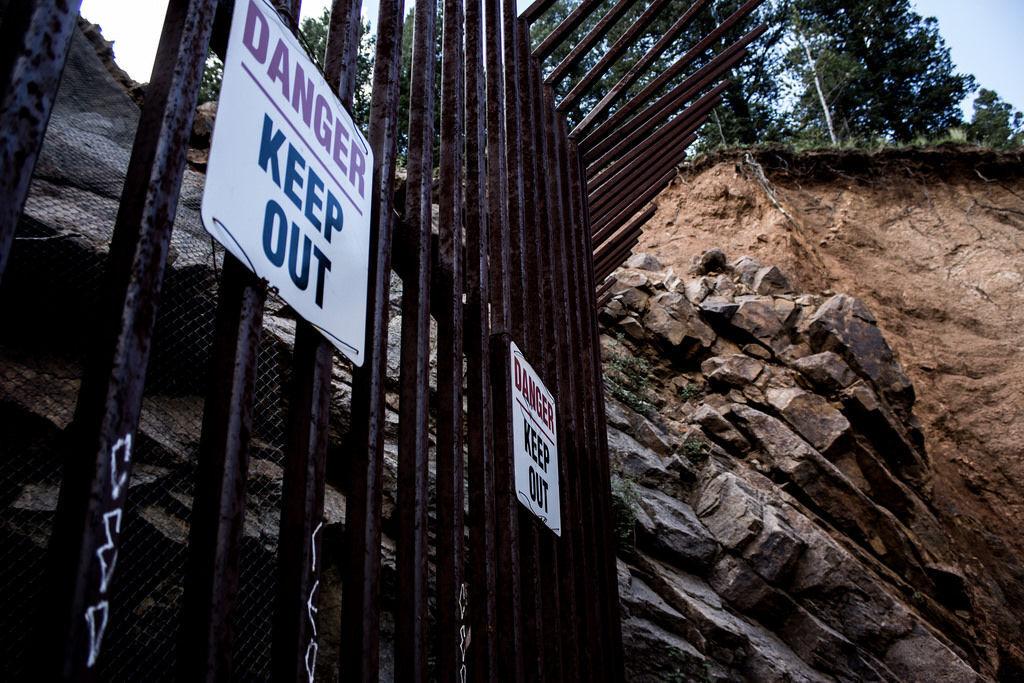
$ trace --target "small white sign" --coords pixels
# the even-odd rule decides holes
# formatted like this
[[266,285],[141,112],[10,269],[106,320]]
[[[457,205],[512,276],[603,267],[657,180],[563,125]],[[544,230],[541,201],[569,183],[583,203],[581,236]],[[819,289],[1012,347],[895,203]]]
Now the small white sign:
[[269,283],[296,312],[316,327],[358,366],[363,362],[367,290],[373,158],[368,143],[292,33],[266,0],[235,0],[201,212],[205,228],[234,256]]
[[515,343],[511,343],[510,359],[512,376],[511,394],[513,431],[513,445],[516,491],[520,502],[556,534],[560,536],[560,506],[556,406],[553,396],[527,361]]

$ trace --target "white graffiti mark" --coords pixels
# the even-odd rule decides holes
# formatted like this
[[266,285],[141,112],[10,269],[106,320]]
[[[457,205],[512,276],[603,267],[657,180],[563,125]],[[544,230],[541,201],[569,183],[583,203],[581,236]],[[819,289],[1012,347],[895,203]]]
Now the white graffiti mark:
[[111,495],[115,500],[119,498],[123,487],[127,482],[128,476],[127,467],[131,460],[132,435],[129,433],[115,443],[110,452],[110,467]]
[[324,523],[321,521],[314,530],[311,536],[312,554],[311,571],[315,573],[317,569],[317,535],[320,531]]
[[315,675],[316,658],[318,651],[318,646],[315,640],[311,640],[308,645],[305,657],[305,665],[309,683],[313,683]]
[[[315,579],[307,600],[307,615],[312,631],[312,635],[308,644],[305,656],[305,664],[309,683],[313,683],[318,650],[316,621],[315,616],[319,609],[315,605],[315,599],[319,584],[319,580]],[[317,536],[323,525],[322,519],[311,534],[311,575],[316,578],[317,564]]]
[[107,542],[95,551],[100,564],[100,592],[106,594],[109,582],[114,570],[118,554],[116,544],[116,538],[120,531],[122,515],[122,509],[118,508],[103,514],[104,528]]
[[85,616],[89,630],[89,648],[87,666],[89,668],[93,667],[98,658],[104,633],[108,622],[109,604],[105,599],[96,604],[87,608]]
[[470,643],[471,633],[465,622],[465,618],[468,605],[468,586],[464,581],[460,587],[458,602],[460,611],[460,644],[459,643],[461,659],[459,673],[461,683],[466,683],[467,677],[466,655]]
[[312,636],[311,640],[317,638],[317,633],[315,615],[318,611],[318,609],[315,605],[315,596],[320,581],[316,580],[310,592],[307,602],[307,613],[312,630]]

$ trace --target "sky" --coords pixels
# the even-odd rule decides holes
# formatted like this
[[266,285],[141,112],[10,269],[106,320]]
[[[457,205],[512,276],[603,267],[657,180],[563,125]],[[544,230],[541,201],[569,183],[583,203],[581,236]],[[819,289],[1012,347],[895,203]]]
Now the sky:
[[[1024,41],[1024,0],[912,0],[919,14],[938,18],[940,32],[950,47],[953,61],[959,71],[973,74],[981,86],[995,91],[1018,110],[1024,110],[1024,72],[1021,46]],[[145,82],[149,79],[167,0],[82,0],[81,13],[85,18],[100,25],[107,40],[113,40],[115,59],[136,81]],[[332,0],[305,0],[302,4],[302,18],[320,14]],[[364,0],[363,14],[374,21],[379,0]],[[970,119],[973,94],[962,103],[966,115]],[[518,0],[522,10],[531,0]]]

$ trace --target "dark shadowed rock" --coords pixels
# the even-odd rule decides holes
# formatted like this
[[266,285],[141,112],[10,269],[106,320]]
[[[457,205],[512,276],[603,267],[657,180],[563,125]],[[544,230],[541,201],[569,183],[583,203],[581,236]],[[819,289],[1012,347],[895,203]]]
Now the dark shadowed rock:
[[815,386],[829,393],[834,393],[846,388],[855,382],[857,377],[846,362],[834,352],[826,351],[793,360],[792,365],[815,384]]
[[797,563],[806,545],[799,537],[797,533],[773,507],[767,507],[763,519],[763,529],[753,541],[744,549],[743,555],[752,568],[766,581],[777,584],[787,578]]
[[638,515],[638,542],[645,550],[669,563],[682,568],[700,572],[710,567],[718,550],[718,544],[707,529],[697,518],[690,506],[672,497],[653,489],[639,488],[637,493],[645,515]]
[[788,293],[792,291],[790,283],[783,273],[776,266],[768,266],[757,270],[753,277],[751,284],[751,288],[758,294],[781,294]]
[[704,252],[699,259],[695,270],[698,275],[703,275],[720,272],[724,271],[727,267],[727,258],[725,254],[721,249],[714,248]]
[[856,370],[872,381],[886,399],[893,403],[904,414],[909,411],[914,401],[914,389],[877,326],[877,321],[860,299],[840,294],[832,297],[823,304],[808,321],[807,328],[813,348],[818,351],[834,351],[843,357]]
[[673,292],[666,292],[650,299],[648,312],[643,321],[645,327],[658,338],[661,343],[672,351],[681,353],[685,357],[690,357],[711,347],[717,337],[712,329],[702,321],[693,306],[680,294]]

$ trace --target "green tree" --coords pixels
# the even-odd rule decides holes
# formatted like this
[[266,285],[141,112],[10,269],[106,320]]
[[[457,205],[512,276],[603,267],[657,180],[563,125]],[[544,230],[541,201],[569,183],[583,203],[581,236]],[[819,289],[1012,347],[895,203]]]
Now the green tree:
[[[803,35],[817,57],[818,72],[838,135],[842,138],[870,139],[881,137],[897,142],[908,142],[920,136],[933,137],[963,123],[959,103],[974,87],[973,76],[956,73],[947,46],[939,33],[936,19],[922,17],[912,10],[910,0],[798,0],[790,24]],[[794,115],[799,128],[814,123],[820,125],[824,117],[819,96],[815,89],[804,46],[796,39],[790,44],[789,61],[800,76]]]
[[996,92],[981,88],[973,104],[974,115],[971,122],[967,127],[968,139],[979,144],[996,148],[1004,148],[1021,145],[1024,141],[1024,113],[1014,112],[1012,106],[1001,99]]

